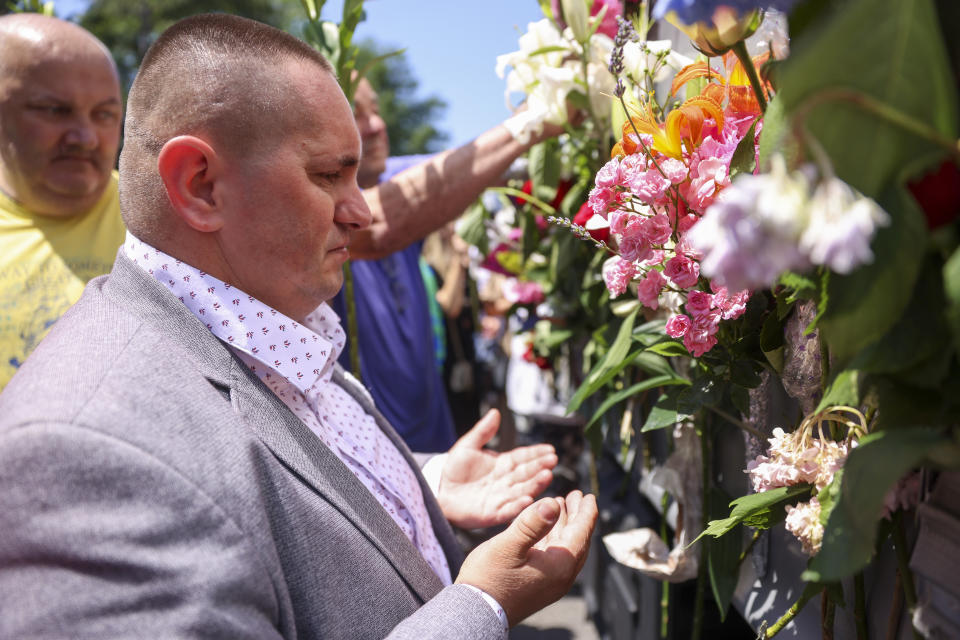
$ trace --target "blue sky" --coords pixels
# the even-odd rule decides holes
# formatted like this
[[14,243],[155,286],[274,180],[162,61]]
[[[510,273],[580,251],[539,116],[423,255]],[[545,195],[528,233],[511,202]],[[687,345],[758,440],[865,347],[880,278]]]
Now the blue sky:
[[[460,145],[510,115],[503,100],[504,82],[494,74],[497,55],[516,50],[518,37],[526,30],[527,24],[542,17],[537,0],[484,0],[467,2],[456,0],[369,0],[364,3],[368,19],[357,28],[356,38],[372,38],[381,43],[404,49],[415,75],[420,80],[420,95],[436,94],[446,100],[448,108],[438,126],[449,133],[451,145]],[[88,0],[56,0],[58,16],[67,17],[84,10]],[[339,22],[344,0],[328,0],[321,15],[326,19]],[[287,0],[298,5],[298,0]]]

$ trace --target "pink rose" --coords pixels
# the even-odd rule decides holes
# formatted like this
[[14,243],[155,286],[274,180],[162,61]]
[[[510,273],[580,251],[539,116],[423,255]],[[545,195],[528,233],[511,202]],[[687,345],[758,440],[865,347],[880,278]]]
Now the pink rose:
[[651,269],[640,283],[638,287],[638,298],[643,305],[652,309],[657,309],[659,305],[659,295],[665,284],[666,280],[658,270]]
[[677,286],[685,289],[692,287],[697,283],[699,275],[699,264],[684,255],[677,255],[669,260],[666,264],[664,270],[664,274]]
[[665,330],[668,335],[674,338],[679,338],[684,336],[692,326],[691,320],[688,316],[681,314],[671,316],[666,325]]
[[618,257],[613,257],[605,262],[602,268],[602,273],[605,284],[612,297],[616,297],[623,294],[632,279],[636,274],[636,270],[632,262],[626,261]]
[[697,290],[689,293],[687,297],[686,308],[688,312],[693,316],[701,315],[709,311],[713,304],[713,296],[705,292]]
[[615,199],[616,195],[612,188],[596,186],[589,194],[588,202],[593,211],[600,215],[607,216],[607,206]]
[[691,330],[684,335],[683,342],[688,351],[695,357],[699,357],[711,349],[716,345],[717,341],[715,336],[702,332]]
[[701,314],[693,316],[692,323],[694,331],[704,332],[710,335],[714,335],[718,331],[718,326],[722,318],[720,309],[712,308]]
[[597,172],[595,180],[596,186],[610,188],[621,183],[620,162],[619,158],[614,158],[609,161]]
[[750,292],[747,290],[742,290],[728,297],[721,307],[723,319],[730,320],[738,318],[745,312],[747,303],[750,297]]
[[661,245],[669,239],[672,233],[672,229],[668,217],[664,214],[658,214],[644,220],[642,224],[642,233],[649,244],[654,245]]

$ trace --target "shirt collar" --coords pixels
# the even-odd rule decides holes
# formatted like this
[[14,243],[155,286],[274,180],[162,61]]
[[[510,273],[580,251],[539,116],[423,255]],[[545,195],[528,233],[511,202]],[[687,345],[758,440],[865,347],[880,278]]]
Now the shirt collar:
[[303,392],[330,379],[336,359],[344,345],[345,337],[337,316],[326,303],[321,304],[302,324],[271,308],[249,294],[157,249],[128,232],[122,249],[128,258],[169,290],[219,339],[280,375]]

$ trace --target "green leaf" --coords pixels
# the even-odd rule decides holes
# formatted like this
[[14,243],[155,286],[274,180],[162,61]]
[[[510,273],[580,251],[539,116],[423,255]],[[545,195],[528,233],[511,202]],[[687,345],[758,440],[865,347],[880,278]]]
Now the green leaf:
[[465,242],[478,248],[482,254],[486,255],[489,251],[488,240],[486,230],[486,222],[489,217],[489,213],[484,206],[481,200],[477,200],[464,212],[458,224],[457,229],[459,235]]
[[528,154],[529,165],[528,170],[533,187],[532,193],[541,200],[552,200],[555,196],[560,174],[561,165],[560,154],[558,150],[558,143],[554,137],[532,147]]
[[736,385],[749,389],[755,388],[760,385],[761,379],[756,370],[760,367],[751,360],[741,359],[733,362],[730,369],[730,381]]
[[656,376],[642,381],[614,394],[609,395],[595,412],[583,429],[587,430],[612,407],[618,403],[626,399],[643,391],[664,386],[690,384],[685,379],[674,376]]
[[676,376],[675,372],[668,361],[664,357],[648,351],[645,351],[638,354],[632,363],[639,368],[653,375],[659,375]]
[[[788,116],[800,108],[809,109],[803,124],[822,145],[830,157],[837,175],[868,196],[876,198],[890,185],[897,183],[900,170],[912,160],[928,154],[936,148],[931,143],[865,110],[854,101],[830,92],[840,87],[861,92],[914,119],[927,124],[949,139],[957,139],[957,90],[939,27],[937,11],[932,0],[852,0],[837,4],[822,28],[808,30],[797,40],[791,42],[790,56],[777,68],[778,94]],[[856,34],[856,46],[851,46],[851,34]],[[764,138],[769,133],[765,119]]]
[[819,324],[828,343],[831,356],[843,367],[857,352],[886,334],[902,315],[909,301],[922,264],[926,235],[924,220],[911,196],[901,187],[890,198],[881,203],[891,216],[891,225],[879,229],[873,241],[874,261],[848,275],[831,274],[828,290],[829,305]]
[[952,331],[955,348],[960,349],[960,249],[956,249],[943,267],[943,276],[945,292],[948,303],[947,312],[947,320]]
[[[704,552],[706,556],[711,588],[720,612],[721,621],[724,619],[729,609],[739,576],[740,555],[742,550],[742,541],[739,535],[740,529],[736,528],[733,535],[723,536],[718,539],[709,539],[704,541]],[[726,511],[725,507],[730,501],[730,497],[718,487],[711,487],[708,503],[708,514],[711,519],[721,517]]]
[[616,338],[602,358],[587,376],[570,401],[567,408],[568,413],[574,411],[579,408],[583,401],[601,387],[628,364],[634,356],[627,357],[631,341],[631,333],[638,310],[637,309],[623,320],[618,331]]
[[740,524],[766,529],[785,518],[784,503],[794,499],[794,503],[809,496],[811,489],[810,485],[805,484],[788,487],[781,487],[760,493],[748,494],[729,503],[733,508],[728,518],[710,521],[707,528],[700,534],[694,542],[705,535],[719,537],[727,533]]
[[646,432],[669,427],[689,418],[689,414],[678,413],[677,406],[679,393],[679,389],[674,387],[662,394],[652,408],[640,432]]
[[937,428],[904,428],[871,434],[861,439],[859,445],[850,454],[844,466],[844,472],[838,495],[826,525],[821,550],[811,561],[802,578],[822,582],[836,581],[854,574],[865,566],[872,557],[878,521],[881,515],[885,494],[904,473],[918,464],[932,451],[950,442]]
[[767,352],[774,351],[784,345],[784,329],[782,319],[778,317],[778,313],[770,313],[765,320],[761,330],[760,341],[760,347],[762,351]]
[[[936,260],[927,260],[905,311],[900,319],[878,340],[861,351],[851,362],[849,366],[870,373],[893,373],[915,367],[924,360],[944,352],[944,337],[949,331],[942,311],[945,306],[943,284],[941,278],[941,270]],[[940,380],[933,380],[935,385]]]
[[730,177],[732,178],[741,173],[752,174],[756,167],[755,136],[756,125],[759,119],[753,122],[743,138],[738,145],[731,159],[730,168]]
[[555,52],[562,52],[569,53],[570,49],[566,47],[558,46],[554,45],[552,46],[546,46],[539,48],[528,54],[528,57],[532,57],[548,53]]
[[842,405],[855,407],[859,405],[859,388],[860,372],[855,369],[845,369],[837,374],[829,384],[815,412],[821,412],[829,406]]
[[[668,357],[673,357],[680,356],[689,357],[690,355],[686,348],[679,342],[670,340],[672,341],[667,341],[659,342],[648,347],[647,351]],[[633,338],[637,339],[636,334]]]

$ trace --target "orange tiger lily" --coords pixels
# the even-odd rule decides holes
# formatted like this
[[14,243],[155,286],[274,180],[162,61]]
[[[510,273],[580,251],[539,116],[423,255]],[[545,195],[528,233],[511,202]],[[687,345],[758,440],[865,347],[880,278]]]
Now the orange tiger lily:
[[614,148],[612,155],[635,153],[639,145],[635,133],[648,134],[653,138],[652,148],[665,155],[678,159],[682,158],[685,144],[688,151],[702,143],[703,124],[707,117],[712,117],[717,124],[718,130],[722,130],[724,120],[722,107],[714,98],[704,95],[699,95],[688,99],[668,114],[665,123],[661,125],[652,112],[649,105],[645,105],[645,113],[633,113],[623,125],[623,138]]

